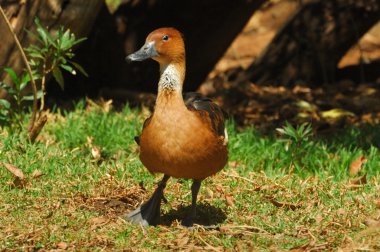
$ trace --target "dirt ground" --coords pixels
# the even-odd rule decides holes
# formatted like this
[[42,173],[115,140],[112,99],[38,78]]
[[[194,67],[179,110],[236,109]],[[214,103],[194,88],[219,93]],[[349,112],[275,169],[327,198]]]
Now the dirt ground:
[[[298,5],[297,1],[290,0],[286,1],[274,1],[254,14],[242,32],[235,40],[201,87],[199,91],[204,94],[215,98],[240,125],[254,124],[257,128],[268,129],[282,125],[285,120],[294,122],[311,121],[319,129],[326,129],[347,124],[379,123],[380,113],[380,80],[375,68],[375,81],[364,74],[360,82],[347,78],[335,83],[316,88],[310,87],[304,83],[299,83],[294,88],[263,86],[259,86],[254,83],[239,81],[238,76],[239,71],[246,69],[265,49],[268,44],[287,19],[293,14]],[[358,44],[354,46],[341,60],[338,67],[350,74],[350,66],[356,67],[373,62],[380,59],[380,22],[361,38]]]

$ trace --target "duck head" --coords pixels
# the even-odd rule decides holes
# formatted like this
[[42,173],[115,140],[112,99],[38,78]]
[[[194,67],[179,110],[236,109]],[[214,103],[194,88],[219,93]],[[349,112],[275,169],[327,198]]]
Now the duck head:
[[142,48],[126,57],[126,60],[131,61],[142,61],[151,58],[156,61],[160,63],[160,65],[168,65],[174,63],[181,63],[185,61],[185,49],[184,42],[182,36],[180,32],[174,28],[159,28],[150,33],[147,37],[145,43]]

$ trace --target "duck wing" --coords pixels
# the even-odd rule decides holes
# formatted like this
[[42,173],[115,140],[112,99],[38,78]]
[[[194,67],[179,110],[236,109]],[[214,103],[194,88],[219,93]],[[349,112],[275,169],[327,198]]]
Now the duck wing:
[[[143,129],[150,123],[152,116],[153,115],[149,116],[144,122],[143,125]],[[134,139],[137,144],[140,145],[140,136],[135,136]]]
[[[201,95],[200,93],[194,92],[184,93],[184,101],[187,108],[192,111],[197,111],[201,112],[199,116],[208,116],[211,122],[212,128],[218,136],[226,137],[225,128],[225,120],[227,117],[227,113],[223,110],[215,103],[209,98]],[[203,112],[208,112],[206,113]]]

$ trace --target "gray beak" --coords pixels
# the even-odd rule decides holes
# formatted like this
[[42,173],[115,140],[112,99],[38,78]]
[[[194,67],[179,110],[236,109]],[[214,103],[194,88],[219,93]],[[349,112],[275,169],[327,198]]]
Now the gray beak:
[[154,41],[152,41],[147,43],[142,47],[142,48],[135,52],[127,56],[126,59],[128,61],[141,61],[154,57],[159,56],[159,55],[154,46]]

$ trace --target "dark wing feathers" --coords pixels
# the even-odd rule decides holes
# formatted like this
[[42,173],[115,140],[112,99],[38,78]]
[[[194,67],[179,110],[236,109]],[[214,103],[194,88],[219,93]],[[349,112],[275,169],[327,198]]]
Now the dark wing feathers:
[[[151,120],[152,116],[148,117],[144,122],[143,125],[143,129],[148,125]],[[140,136],[135,136],[134,139],[137,144],[140,145]]]
[[212,127],[219,136],[224,136],[224,132],[225,124],[224,126],[225,119],[227,115],[217,104],[213,103],[211,99],[203,96],[200,94],[195,92],[191,92],[189,93],[185,93],[184,98],[185,104],[187,108],[191,110],[204,111],[208,113],[212,126]]

